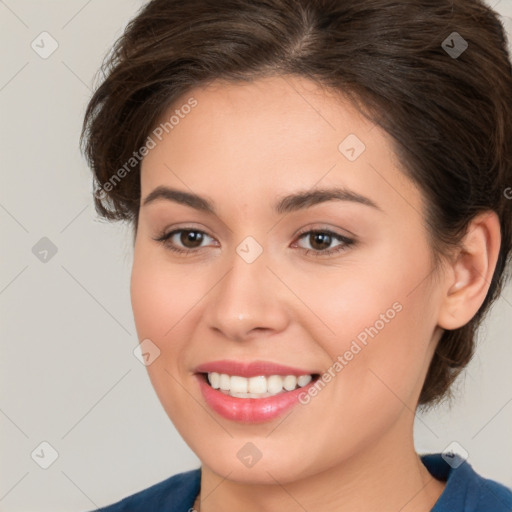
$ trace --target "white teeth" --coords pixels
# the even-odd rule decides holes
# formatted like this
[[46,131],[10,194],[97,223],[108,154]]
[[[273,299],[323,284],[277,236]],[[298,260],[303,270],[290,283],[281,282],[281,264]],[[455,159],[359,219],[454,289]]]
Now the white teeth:
[[219,379],[219,388],[222,390],[229,391],[230,389],[230,376],[226,374],[220,374]]
[[267,384],[266,380],[267,380],[265,376],[255,376],[257,377],[252,377],[248,379],[248,391],[251,393],[266,393],[267,391]]
[[312,379],[312,376],[310,375],[303,375],[299,377],[298,376],[297,383],[300,386],[298,387],[303,387],[309,383]]
[[219,389],[220,385],[220,375],[217,373],[210,373],[209,376],[210,385],[215,389]]
[[261,398],[275,395],[284,391],[291,391],[299,387],[303,387],[313,380],[311,375],[302,375],[298,377],[293,375],[281,376],[282,375],[261,376],[257,376],[249,378],[238,376],[231,376],[227,374],[220,374],[216,372],[212,372],[208,374],[208,380],[211,386],[215,389],[219,389],[229,395],[242,398]]
[[230,391],[234,393],[247,393],[248,391],[248,379],[238,376],[231,376],[230,381]]
[[296,376],[291,375],[287,375],[284,379],[283,387],[288,391],[294,390],[295,389],[297,384],[297,380]]
[[276,394],[282,391],[283,387],[283,379],[281,376],[277,375],[273,375],[271,376],[266,378],[267,384],[267,391],[272,394]]

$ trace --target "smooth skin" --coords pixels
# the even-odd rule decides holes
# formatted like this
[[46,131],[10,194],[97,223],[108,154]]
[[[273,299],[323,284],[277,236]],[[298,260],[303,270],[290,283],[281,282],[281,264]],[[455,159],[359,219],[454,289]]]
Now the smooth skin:
[[[345,99],[301,77],[275,76],[248,83],[216,82],[189,92],[172,106],[162,120],[194,96],[198,105],[159,141],[143,160],[141,174],[141,204],[131,280],[132,305],[139,339],[152,339],[162,354],[146,369],[166,413],[201,462],[201,512],[332,510],[336,511],[425,512],[431,509],[446,485],[430,476],[413,447],[413,423],[420,391],[436,345],[444,329],[455,329],[469,322],[485,299],[497,260],[500,241],[499,220],[494,212],[485,212],[474,218],[461,249],[434,272],[421,192],[401,170],[388,135],[366,119]],[[328,369],[362,331],[371,326],[398,300],[403,309],[306,405],[298,405],[278,419],[253,425],[227,420],[210,409],[202,397],[194,370],[199,364],[222,359],[271,361],[320,373]],[[320,188],[343,187],[372,200],[378,208],[351,201],[332,200],[282,215],[272,207],[283,195]],[[214,204],[216,215],[162,198],[143,204],[146,197],[160,185],[207,197]],[[349,160],[337,147],[350,134],[355,134],[367,148],[354,162]],[[327,230],[356,241],[337,254],[320,254],[345,244],[341,240],[298,234],[312,230]],[[250,235],[264,251],[249,264],[235,250]],[[250,441],[263,455],[253,467],[245,467],[236,453]],[[192,239],[178,233],[165,243],[154,240],[163,234],[182,228],[205,233]],[[170,245],[193,251],[185,255],[171,251]]]

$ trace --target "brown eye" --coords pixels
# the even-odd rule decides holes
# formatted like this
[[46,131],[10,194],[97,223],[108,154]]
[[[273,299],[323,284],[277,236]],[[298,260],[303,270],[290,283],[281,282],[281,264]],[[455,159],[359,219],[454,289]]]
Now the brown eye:
[[328,248],[332,242],[332,238],[329,234],[323,233],[314,232],[309,235],[309,242],[313,249],[317,250],[322,251]]
[[179,238],[180,243],[182,243],[184,247],[192,249],[199,247],[204,237],[202,232],[198,231],[181,230]]
[[201,245],[205,238],[212,238],[202,231],[195,229],[178,229],[164,234],[154,240],[162,243],[170,250],[177,253],[187,253],[198,252],[202,247]]
[[[300,234],[298,240],[307,239],[312,249],[301,247],[307,255],[311,253],[316,256],[328,256],[348,249],[350,246],[355,244],[355,241],[342,235],[326,230],[311,230]],[[202,243],[206,238],[212,238],[204,232],[196,229],[178,229],[164,234],[154,240],[164,244],[166,248],[174,252],[186,254],[197,252],[203,248]],[[330,249],[328,248],[335,240],[339,240],[339,244]]]
[[[355,241],[342,235],[326,230],[310,230],[299,235],[299,240],[303,239],[307,240],[311,248],[312,249],[301,247],[305,250],[306,254],[312,254],[316,256],[327,256],[346,250],[351,245],[355,244]],[[333,248],[329,249],[334,240],[338,240],[340,243]]]

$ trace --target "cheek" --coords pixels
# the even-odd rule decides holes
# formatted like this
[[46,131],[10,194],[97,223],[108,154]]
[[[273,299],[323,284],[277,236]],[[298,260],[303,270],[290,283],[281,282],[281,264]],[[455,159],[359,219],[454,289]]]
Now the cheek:
[[146,368],[153,387],[163,407],[175,425],[179,426],[187,415],[182,414],[190,405],[190,399],[180,383],[188,370],[187,356],[188,352],[186,327],[190,327],[190,319],[193,314],[193,304],[197,302],[197,284],[186,271],[175,272],[170,264],[165,264],[155,252],[141,244],[135,248],[130,285],[131,303],[139,341],[148,338],[161,350],[159,356]]
[[172,272],[169,266],[158,260],[153,253],[141,245],[135,248],[130,285],[131,302],[138,340],[150,339],[160,350],[159,355],[151,364],[146,367],[153,386],[166,411],[174,410],[180,395],[175,378],[187,367],[186,362],[187,346],[185,333],[182,331],[188,320],[187,313],[193,303],[189,296],[194,288],[182,273]]
[[170,341],[177,338],[176,334],[182,325],[189,321],[188,315],[193,313],[193,306],[206,294],[205,281],[192,265],[181,265],[178,270],[156,251],[141,244],[135,248],[130,287],[131,300],[134,317],[139,339],[153,337],[170,346]]
[[365,266],[365,271],[350,273],[335,287],[336,291],[324,304],[325,319],[335,334],[329,338],[326,348],[333,360],[341,356],[342,370],[338,373],[341,377],[335,387],[340,403],[350,403],[357,408],[368,410],[385,404],[389,411],[393,410],[393,402],[400,409],[405,401],[414,410],[416,396],[421,387],[430,356],[431,339],[435,325],[436,299],[425,278],[429,268],[428,253],[420,248],[405,261],[394,258],[392,253],[381,253],[381,258],[372,266]]

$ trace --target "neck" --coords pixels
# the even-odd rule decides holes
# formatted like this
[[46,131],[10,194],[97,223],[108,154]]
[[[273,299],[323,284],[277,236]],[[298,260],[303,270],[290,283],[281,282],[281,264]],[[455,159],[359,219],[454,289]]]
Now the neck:
[[216,473],[204,464],[201,469],[201,489],[200,498],[194,508],[202,512],[237,512],[241,510],[248,512],[268,512],[278,510],[282,512],[297,512],[305,510],[321,510],[325,512],[349,512],[375,510],[382,512],[430,512],[446,485],[431,476],[414,449],[411,420],[407,433],[396,428],[374,443],[369,443],[365,449],[336,465],[306,478],[282,484],[277,480],[269,484],[254,484],[230,480],[229,476],[236,475],[236,470],[225,477]]

